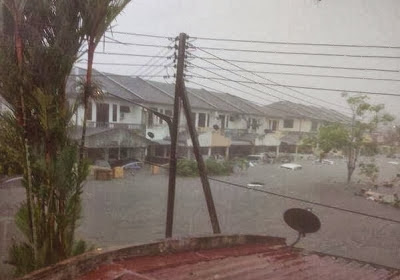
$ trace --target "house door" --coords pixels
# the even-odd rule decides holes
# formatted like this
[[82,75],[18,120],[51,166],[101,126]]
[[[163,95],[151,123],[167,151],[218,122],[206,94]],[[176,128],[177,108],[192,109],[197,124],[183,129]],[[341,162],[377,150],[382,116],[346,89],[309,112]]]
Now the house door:
[[271,129],[272,131],[276,131],[277,130],[278,122],[277,120],[273,120],[272,122]]
[[219,118],[221,122],[220,128],[221,130],[225,129],[225,115],[219,115]]
[[109,122],[109,104],[103,103],[97,103],[96,106],[97,111],[96,114],[96,118],[97,126],[107,126]]

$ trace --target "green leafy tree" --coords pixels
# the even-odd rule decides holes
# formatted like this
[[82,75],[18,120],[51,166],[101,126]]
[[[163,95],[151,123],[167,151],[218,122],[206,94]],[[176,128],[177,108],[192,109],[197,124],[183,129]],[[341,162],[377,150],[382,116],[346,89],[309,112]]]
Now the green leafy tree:
[[347,155],[347,168],[348,172],[347,177],[347,182],[349,183],[356,166],[361,149],[369,144],[366,140],[367,134],[373,132],[377,128],[380,123],[388,123],[393,121],[394,117],[391,115],[383,112],[384,105],[382,104],[373,105],[367,102],[369,97],[365,96],[349,96],[346,94],[342,95],[347,98],[347,102],[352,112],[352,116],[350,126],[348,129],[348,141],[345,148]]
[[319,148],[321,150],[320,159],[329,152],[334,149],[342,150],[346,154],[347,160],[347,182],[349,183],[353,174],[362,149],[368,149],[369,153],[377,149],[371,149],[371,141],[368,141],[368,135],[375,130],[379,124],[393,121],[393,116],[383,112],[384,106],[383,104],[373,105],[367,102],[368,96],[348,96],[347,94],[343,94],[349,106],[352,113],[350,120],[344,123],[334,123],[323,126],[315,137],[305,140],[305,142]]

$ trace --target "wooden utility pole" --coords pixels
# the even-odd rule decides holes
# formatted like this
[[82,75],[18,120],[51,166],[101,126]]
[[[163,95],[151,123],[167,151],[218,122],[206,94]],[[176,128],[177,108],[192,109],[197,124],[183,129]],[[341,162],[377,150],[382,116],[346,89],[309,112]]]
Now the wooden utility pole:
[[173,223],[174,208],[175,194],[176,176],[177,162],[177,157],[176,152],[177,148],[178,132],[180,108],[180,94],[181,96],[184,74],[184,62],[186,39],[186,34],[181,33],[179,37],[179,43],[177,63],[177,68],[175,88],[174,110],[173,115],[172,125],[170,129],[171,146],[170,147],[170,161],[168,192],[167,210],[166,225],[166,230],[165,234],[166,238],[172,237]]
[[168,199],[167,210],[166,233],[166,237],[169,238],[172,236],[173,220],[175,191],[177,160],[176,154],[179,119],[180,100],[182,100],[184,111],[186,118],[189,131],[193,145],[193,150],[197,161],[201,180],[213,231],[216,234],[221,232],[209,182],[207,176],[205,164],[202,155],[201,155],[197,132],[192,121],[192,113],[190,104],[186,94],[184,82],[185,55],[187,34],[181,33],[179,36],[179,42],[177,62],[177,68],[175,90],[174,112],[172,126],[170,130],[171,134],[171,148],[170,163],[169,178]]
[[205,163],[201,153],[198,138],[197,132],[192,118],[192,112],[190,104],[185,91],[185,87],[183,84],[183,90],[181,98],[182,98],[184,111],[186,119],[187,119],[188,127],[192,142],[193,146],[193,150],[198,166],[200,178],[202,183],[203,189],[211,222],[214,235],[221,233],[220,227],[214,203],[210,186],[207,174]]

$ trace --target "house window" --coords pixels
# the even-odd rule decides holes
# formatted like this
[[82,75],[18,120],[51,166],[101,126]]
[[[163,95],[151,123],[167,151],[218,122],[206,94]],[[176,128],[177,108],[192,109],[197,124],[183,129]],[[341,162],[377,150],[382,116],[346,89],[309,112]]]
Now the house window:
[[225,129],[226,122],[225,121],[225,115],[219,115],[220,125],[220,129],[223,129],[221,130]]
[[269,127],[271,130],[272,131],[276,131],[278,126],[278,121],[276,120],[270,120],[269,123]]
[[172,117],[173,113],[172,114],[172,110],[165,110],[165,115]]
[[109,123],[109,104],[105,103],[97,103],[96,117],[96,121],[98,124],[96,125],[100,125]]
[[117,105],[115,104],[113,104],[112,111],[112,120],[113,122],[117,122]]
[[284,127],[285,128],[293,128],[294,126],[294,120],[292,119],[288,119],[284,120],[283,128]]
[[[154,115],[152,111],[148,111],[148,118],[147,123],[149,127],[152,127],[154,123]],[[151,110],[156,111],[157,111],[157,108],[150,108]]]
[[318,127],[318,122],[316,121],[312,121],[311,127],[311,131],[317,131]]
[[196,127],[196,113],[192,113],[191,115],[192,121],[193,126]]
[[[160,124],[164,123],[163,122],[162,118],[158,117],[158,123]],[[163,109],[160,109],[159,111],[162,115],[164,111],[163,110]]]
[[125,118],[125,114],[130,113],[130,108],[129,106],[125,106],[121,105],[120,108],[120,120],[123,120]]
[[206,114],[204,113],[199,113],[198,118],[199,118],[198,121],[198,127],[206,127]]
[[92,102],[88,102],[88,106],[86,112],[86,116],[88,121],[91,121],[92,119]]
[[252,118],[251,121],[251,127],[254,131],[255,130],[258,128],[258,123],[257,119]]
[[130,109],[129,106],[122,106],[121,104],[120,108],[120,112],[125,113],[130,113]]

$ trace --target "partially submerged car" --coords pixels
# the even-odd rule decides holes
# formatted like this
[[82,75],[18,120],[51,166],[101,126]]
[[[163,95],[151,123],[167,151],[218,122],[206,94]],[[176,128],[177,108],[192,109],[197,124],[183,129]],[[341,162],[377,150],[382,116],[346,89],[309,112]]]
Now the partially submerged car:
[[143,164],[144,163],[137,161],[133,161],[135,162],[131,162],[126,164],[122,166],[121,167],[125,170],[140,170],[142,168]]
[[302,169],[302,165],[293,163],[286,163],[279,166],[282,168],[292,170],[298,170]]

